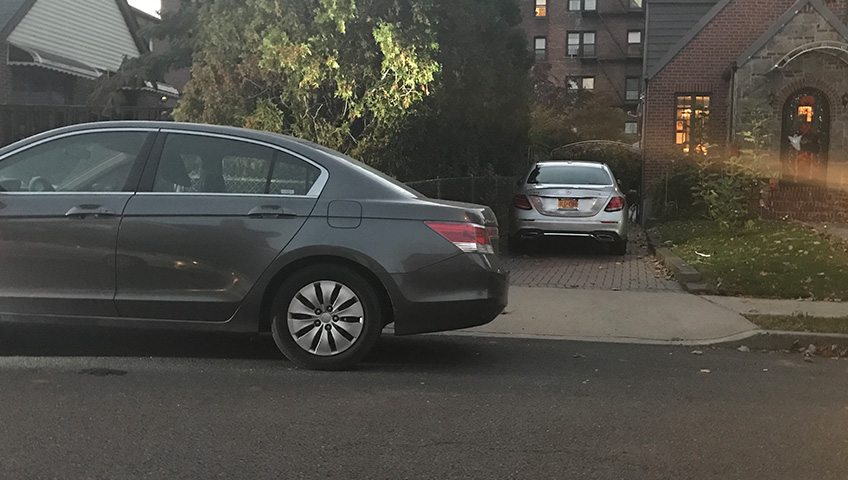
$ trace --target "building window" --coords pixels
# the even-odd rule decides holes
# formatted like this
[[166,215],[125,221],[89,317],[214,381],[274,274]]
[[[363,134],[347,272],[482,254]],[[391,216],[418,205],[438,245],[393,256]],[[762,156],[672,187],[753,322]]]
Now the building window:
[[629,0],[629,5],[630,9],[642,9],[643,7],[643,0]]
[[625,97],[626,101],[638,101],[640,98],[641,91],[640,87],[641,83],[639,77],[627,77],[626,80]]
[[627,51],[629,56],[642,56],[642,31],[628,31],[627,38]]
[[626,135],[634,135],[638,134],[638,123],[635,121],[628,121],[626,122],[625,123],[625,128],[624,130]]
[[537,62],[542,62],[547,60],[546,37],[535,37],[534,44],[535,58]]
[[535,17],[547,17],[547,0],[535,0]]
[[569,56],[596,57],[596,36],[595,32],[571,32],[567,34],[567,55]]
[[709,123],[710,109],[710,97],[706,95],[687,94],[687,95],[677,95],[676,114],[675,143],[684,153],[706,154],[708,150],[707,132]]
[[568,0],[568,10],[573,11],[596,11],[597,7],[597,0]]
[[595,77],[591,76],[572,76],[567,78],[566,85],[568,90],[581,91],[593,91],[595,87]]

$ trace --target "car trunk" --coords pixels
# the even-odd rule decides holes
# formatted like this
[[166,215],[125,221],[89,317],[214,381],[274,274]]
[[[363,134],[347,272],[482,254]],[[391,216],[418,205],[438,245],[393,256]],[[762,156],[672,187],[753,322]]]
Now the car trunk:
[[611,197],[611,189],[607,186],[576,186],[572,187],[564,186],[549,187],[545,186],[535,186],[525,191],[531,202],[538,212],[544,215],[562,217],[590,217],[598,214],[607,204]]
[[448,206],[460,208],[466,211],[467,218],[472,222],[486,227],[489,237],[495,252],[499,252],[499,227],[497,218],[493,210],[489,206],[463,202],[444,200],[438,200],[428,199],[428,201]]

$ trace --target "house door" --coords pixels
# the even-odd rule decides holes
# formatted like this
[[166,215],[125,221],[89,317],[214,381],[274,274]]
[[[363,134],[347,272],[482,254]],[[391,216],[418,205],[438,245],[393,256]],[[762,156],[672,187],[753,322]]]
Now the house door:
[[789,97],[785,104],[783,114],[782,145],[781,153],[782,163],[782,177],[789,181],[809,183],[826,183],[830,136],[830,110],[827,98],[821,91],[808,88],[796,92]]

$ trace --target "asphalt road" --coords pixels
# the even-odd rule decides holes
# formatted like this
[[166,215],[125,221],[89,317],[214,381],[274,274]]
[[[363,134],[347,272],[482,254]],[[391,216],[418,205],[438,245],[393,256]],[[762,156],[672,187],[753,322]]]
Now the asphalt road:
[[385,338],[366,364],[353,372],[323,373],[298,370],[280,358],[268,338],[11,327],[2,326],[0,338],[0,477],[12,479],[165,479],[427,478],[681,479],[848,479],[848,361],[820,359],[807,364],[796,354],[707,350],[699,357],[682,348],[440,336]]

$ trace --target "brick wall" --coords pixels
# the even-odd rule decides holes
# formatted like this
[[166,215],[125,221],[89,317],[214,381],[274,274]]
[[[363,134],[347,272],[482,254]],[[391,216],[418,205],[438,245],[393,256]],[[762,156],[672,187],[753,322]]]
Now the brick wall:
[[841,223],[848,222],[848,192],[810,185],[782,185],[766,194],[763,203],[763,213],[766,217],[778,219],[789,219],[814,222],[834,222]]
[[[627,31],[644,29],[644,15],[640,12],[631,12],[625,8],[628,2],[597,2],[598,11],[582,13],[567,10],[567,1],[548,0],[548,15],[537,19],[534,15],[535,0],[520,0],[523,18],[523,26],[532,49],[535,37],[547,37],[547,59],[540,68],[557,84],[564,85],[567,76],[595,76],[595,93],[603,103],[619,106],[629,103],[628,107],[635,109],[635,102],[625,102],[625,78],[630,77],[640,77],[642,72],[641,58],[628,58],[627,51]],[[597,62],[567,57],[567,32],[594,31],[596,35]]]
[[845,22],[848,21],[848,0],[824,0],[825,5],[833,11],[841,21]]
[[728,103],[730,84],[730,67],[742,52],[755,41],[781,15],[793,4],[795,0],[735,0],[727,6],[662,70],[647,83],[647,102],[643,127],[643,146],[645,154],[645,171],[646,187],[652,188],[668,168],[677,150],[674,144],[676,94],[681,93],[702,93],[711,95],[711,116],[708,137],[711,143],[722,144],[726,143],[728,128]]

